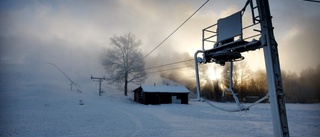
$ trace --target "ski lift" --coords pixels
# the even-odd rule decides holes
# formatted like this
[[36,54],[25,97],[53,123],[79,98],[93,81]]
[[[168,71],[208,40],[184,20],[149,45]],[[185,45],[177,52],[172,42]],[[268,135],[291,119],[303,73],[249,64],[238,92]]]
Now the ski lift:
[[[200,85],[199,78],[198,63],[210,63],[214,62],[221,65],[225,65],[225,62],[230,62],[230,80],[232,77],[233,61],[237,61],[245,59],[241,55],[242,52],[263,48],[266,65],[268,84],[268,94],[254,103],[247,107],[240,103],[237,103],[238,108],[229,110],[216,106],[209,102],[206,103],[218,109],[231,112],[240,111],[244,111],[268,98],[270,94],[271,111],[272,115],[274,134],[276,136],[289,136],[289,131],[285,103],[285,95],[283,91],[281,73],[278,52],[277,43],[274,37],[272,24],[269,4],[268,0],[248,0],[242,10],[228,17],[218,20],[218,23],[210,26],[202,30],[202,50],[198,50],[194,55],[196,75],[197,95],[197,100],[202,100],[200,97]],[[252,17],[252,24],[243,28],[242,27],[242,15],[244,14],[245,10],[248,5],[250,5]],[[246,38],[242,38],[242,30],[256,25],[259,24],[261,30],[252,29],[260,33]],[[205,42],[211,42],[215,43],[212,49],[205,50],[204,48]],[[232,84],[230,84],[230,87],[224,91],[230,91],[233,95],[235,101],[238,102],[238,100],[232,89]],[[250,41],[245,41],[248,39],[254,38],[260,36],[258,40],[253,39]],[[203,56],[202,58],[197,56],[201,52]],[[209,32],[210,36],[204,36]],[[216,41],[212,40],[216,37]],[[216,30],[211,30],[216,27]]]
[[[237,108],[233,109],[226,109],[218,107],[207,101],[206,102],[210,105],[218,109],[225,111],[231,112],[244,111],[249,110],[250,107],[268,98],[268,95],[262,98],[251,105],[247,107],[240,102],[237,96],[233,90],[232,84],[232,80],[233,62],[242,60],[245,58],[241,54],[241,52],[258,49],[262,47],[260,40],[252,39],[251,41],[247,41],[243,38],[242,17],[245,8],[227,17],[219,19],[217,23],[208,27],[203,29],[202,50],[197,51],[194,56],[195,60],[196,77],[197,83],[198,100],[203,100],[200,97],[200,87],[198,67],[198,63],[212,63],[214,62],[223,66],[224,66],[226,62],[230,62],[230,86],[223,91],[223,96],[226,91],[231,92],[232,96],[237,104]],[[214,44],[212,49],[205,50],[204,45],[205,42],[210,42]],[[203,58],[198,57],[198,53],[203,53]],[[253,25],[258,24],[254,21]],[[206,36],[207,32],[211,35]],[[215,28],[217,30],[211,30]],[[216,38],[216,41],[212,40]],[[253,36],[255,37],[259,35]]]

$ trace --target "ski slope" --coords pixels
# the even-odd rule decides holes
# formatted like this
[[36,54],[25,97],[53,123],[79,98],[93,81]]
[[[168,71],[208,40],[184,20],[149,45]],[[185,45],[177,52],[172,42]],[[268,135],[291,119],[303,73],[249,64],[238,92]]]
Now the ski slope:
[[[149,137],[174,137],[178,136],[185,137],[205,136],[234,137],[260,137],[273,136],[273,131],[270,104],[260,104],[253,107],[247,112],[239,112],[233,113],[216,110],[204,102],[189,101],[190,105],[173,104],[151,105],[143,105],[132,101],[131,96],[123,96],[122,92],[110,89],[105,84],[103,89],[105,93],[98,97],[98,83],[90,80],[88,75],[87,81],[78,79],[74,81],[80,81],[82,93],[70,89],[66,80],[58,72],[50,75],[50,79],[43,79],[44,76],[48,78],[48,74],[37,71],[42,77],[37,76],[24,69],[26,71],[19,71],[13,68],[8,68],[1,71],[0,101],[0,137],[41,137],[45,136],[52,137],[86,137],[113,136],[138,137],[142,136]],[[320,135],[320,104],[287,104],[287,110],[290,134],[292,137],[316,137]],[[235,107],[235,103],[221,103],[213,102],[214,104],[228,108]],[[84,105],[79,105],[79,100],[83,100]]]

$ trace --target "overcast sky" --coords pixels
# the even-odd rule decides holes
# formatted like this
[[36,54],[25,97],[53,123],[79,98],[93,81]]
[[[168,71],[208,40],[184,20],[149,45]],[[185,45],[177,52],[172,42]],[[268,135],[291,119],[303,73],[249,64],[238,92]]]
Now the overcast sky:
[[[115,35],[119,36],[130,32],[136,35],[142,42],[141,50],[145,55],[153,49],[205,2],[205,0],[104,0],[2,0],[0,2],[0,24],[1,60],[13,63],[23,63],[36,64],[48,62],[70,69],[83,68],[86,73],[94,74],[97,69],[102,67],[99,59],[104,50],[109,47],[109,38]],[[270,5],[276,39],[278,43],[280,56],[281,68],[287,70],[299,73],[302,70],[309,67],[314,67],[320,63],[319,59],[320,43],[320,31],[319,27],[320,21],[320,3],[308,2],[300,0],[270,0]],[[219,18],[227,16],[239,10],[244,6],[245,0],[211,0],[180,29],[176,33],[154,52],[149,56],[151,58],[161,54],[172,58],[168,60],[159,58],[158,62],[168,63],[179,61],[175,58],[178,54],[186,52],[193,56],[195,51],[201,49],[201,41],[202,29],[217,22]],[[247,64],[254,69],[259,68],[264,68],[264,61],[262,49],[255,51],[243,54],[247,60]]]

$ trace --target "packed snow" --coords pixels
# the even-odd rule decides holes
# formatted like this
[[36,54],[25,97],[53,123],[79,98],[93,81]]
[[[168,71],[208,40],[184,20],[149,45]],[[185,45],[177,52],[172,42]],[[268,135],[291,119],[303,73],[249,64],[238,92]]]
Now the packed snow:
[[[26,137],[45,136],[54,137],[58,136],[62,137],[109,136],[130,136],[134,137],[147,136],[145,137],[164,136],[168,137],[173,136],[193,137],[195,136],[244,137],[273,136],[273,131],[270,104],[266,103],[257,105],[244,112],[226,112],[218,110],[203,102],[199,102],[190,100],[188,105],[176,104],[145,105],[134,102],[131,95],[125,97],[122,92],[111,88],[104,82],[102,96],[98,96],[98,83],[90,80],[90,75],[86,79],[80,78],[73,81],[77,81],[81,88],[82,93],[70,89],[68,81],[58,72],[51,75],[50,80],[44,78],[49,74],[37,71],[41,76],[35,75],[24,69],[24,72],[16,71],[15,68],[3,68],[1,72],[0,101],[0,137]],[[320,104],[286,104],[289,126],[290,135],[294,137],[315,137],[320,135]],[[236,107],[235,103],[223,103],[211,102],[216,105],[228,108]],[[79,105],[81,99],[84,105]]]

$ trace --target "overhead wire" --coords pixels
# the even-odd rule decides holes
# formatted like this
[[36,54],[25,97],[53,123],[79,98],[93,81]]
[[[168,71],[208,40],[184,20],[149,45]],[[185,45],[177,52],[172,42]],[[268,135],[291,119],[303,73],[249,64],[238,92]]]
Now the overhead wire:
[[302,1],[311,2],[315,2],[320,3],[320,0],[304,0]]
[[71,91],[72,89],[72,85],[75,85],[77,89],[77,91],[81,93],[83,91],[80,90],[80,86],[76,83],[65,73],[56,65],[52,63],[46,63],[53,66],[57,69],[71,82],[70,87],[71,85]]
[[185,62],[192,61],[194,60],[192,59],[188,59],[190,60],[185,60],[171,63],[161,65],[147,68],[143,69],[145,70],[152,69],[161,67],[173,65]]
[[180,67],[172,68],[161,70],[156,71],[146,72],[148,74],[152,73],[156,73],[161,72],[174,70],[179,69],[191,67],[194,67],[194,65],[190,65],[188,66],[184,66]]
[[[205,5],[210,1],[208,0],[206,1],[192,14],[181,24],[170,34],[159,44],[147,54],[142,58],[144,59],[150,55],[152,53],[159,47],[168,39],[178,30],[188,21]],[[191,61],[194,59],[188,59],[190,60],[186,60],[170,63],[158,66],[146,68],[144,70],[152,69],[166,66],[173,65],[189,61]],[[149,73],[147,74],[160,72],[174,70],[188,67],[195,66],[193,65],[188,65],[190,66],[186,66],[173,68],[162,70],[154,71],[150,72],[146,72]]]
[[[155,66],[143,69],[144,70],[148,70],[162,67],[174,65],[190,61],[192,61],[195,59],[187,59],[189,60],[184,60],[170,63],[157,66]],[[161,70],[146,72],[147,74],[160,72],[173,70],[185,68],[190,67],[195,65],[188,65],[190,66],[185,66],[172,68]]]
[[191,19],[204,5],[208,3],[206,2],[210,1],[208,0],[204,3],[192,14],[180,25],[170,34],[161,42],[159,43],[161,44],[159,44],[147,54],[142,58],[145,59],[147,57],[159,47],[168,39],[178,30],[188,21],[190,20],[188,19]]

